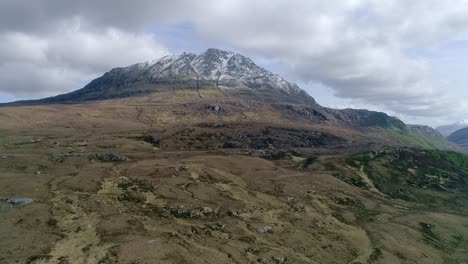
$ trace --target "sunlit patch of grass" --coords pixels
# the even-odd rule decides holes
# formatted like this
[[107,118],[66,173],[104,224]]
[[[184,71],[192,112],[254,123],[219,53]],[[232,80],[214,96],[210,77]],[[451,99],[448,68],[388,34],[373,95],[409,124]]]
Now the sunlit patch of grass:
[[454,165],[454,166],[462,168],[468,168],[468,156],[460,153],[436,150],[432,150],[431,153],[433,157],[439,160],[448,161]]
[[423,148],[432,149],[436,148],[437,143],[436,145],[434,142],[429,142],[415,135],[410,132],[405,133],[403,132],[391,129],[388,129],[384,131],[389,135],[393,137],[404,141],[415,145]]

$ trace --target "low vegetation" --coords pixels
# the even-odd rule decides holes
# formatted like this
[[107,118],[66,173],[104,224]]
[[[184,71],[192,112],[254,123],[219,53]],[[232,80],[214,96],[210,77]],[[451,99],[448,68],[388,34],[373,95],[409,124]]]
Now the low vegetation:
[[[237,263],[398,263],[462,263],[466,260],[467,236],[467,157],[460,154],[412,146],[396,142],[381,129],[355,130],[345,126],[333,126],[311,110],[294,116],[282,108],[256,102],[188,98],[169,98],[170,106],[162,99],[148,97],[86,105],[21,107],[4,109],[1,121],[0,185],[2,189],[0,202],[0,263]],[[28,204],[14,204],[7,198],[30,198]]]

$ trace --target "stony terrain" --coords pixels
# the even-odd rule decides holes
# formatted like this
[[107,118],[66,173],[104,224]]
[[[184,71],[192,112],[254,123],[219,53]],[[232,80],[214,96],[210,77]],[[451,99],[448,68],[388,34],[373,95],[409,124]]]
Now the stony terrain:
[[82,104],[11,107],[0,108],[0,187],[0,198],[31,198],[25,203],[2,200],[0,216],[0,263],[466,263],[468,256],[467,182],[468,164],[465,156],[456,153],[424,149],[393,137],[379,126],[363,126],[339,125],[300,105],[271,104],[226,98],[221,92],[202,90],[200,99],[187,91],[149,96]]
[[430,127],[410,126],[384,113],[349,109],[339,110],[322,107],[295,85],[259,67],[241,55],[212,49],[199,55],[184,54],[113,70],[76,92],[37,101],[19,102],[0,107],[0,263],[91,263],[425,263],[468,263],[468,157],[449,150],[458,150]]

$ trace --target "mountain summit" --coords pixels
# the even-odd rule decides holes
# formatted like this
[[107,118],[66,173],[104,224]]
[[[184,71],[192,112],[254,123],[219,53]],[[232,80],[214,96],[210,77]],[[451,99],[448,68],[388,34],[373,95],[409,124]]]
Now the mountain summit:
[[136,64],[126,67],[115,68],[89,83],[83,88],[74,92],[44,99],[32,101],[23,101],[17,103],[69,103],[127,97],[159,92],[175,92],[179,90],[216,88],[221,90],[229,96],[261,101],[298,103],[305,104],[316,104],[315,100],[295,84],[287,81],[283,78],[257,65],[250,59],[240,54],[211,48],[200,54],[186,53],[166,56],[156,60]]

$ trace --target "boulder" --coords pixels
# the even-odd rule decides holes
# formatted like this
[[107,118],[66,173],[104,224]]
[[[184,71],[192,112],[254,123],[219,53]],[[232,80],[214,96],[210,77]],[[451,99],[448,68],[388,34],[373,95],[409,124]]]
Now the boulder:
[[296,211],[301,211],[305,209],[305,205],[304,204],[299,202],[299,203],[294,204],[293,207]]
[[284,257],[271,257],[271,260],[275,263],[279,264],[286,263],[286,258]]
[[129,159],[125,156],[117,154],[98,154],[90,156],[90,159],[98,160],[104,162],[119,162],[128,161]]
[[33,199],[31,198],[15,197],[17,198],[10,198],[6,199],[7,204],[8,203],[21,205],[28,204],[33,202]]
[[262,234],[269,233],[273,233],[273,228],[270,226],[263,226],[265,227],[260,227],[256,229],[257,232]]
[[209,215],[213,213],[214,211],[212,208],[208,207],[204,207],[203,206],[202,211],[204,215]]
[[272,257],[272,260],[274,263],[281,264],[286,262],[286,258],[284,257]]

